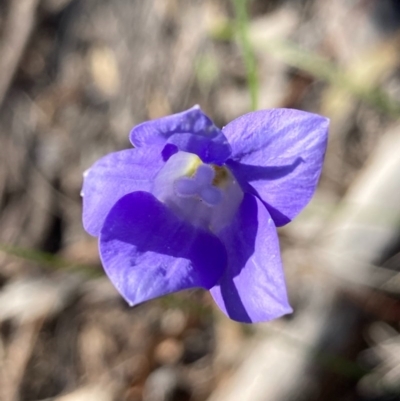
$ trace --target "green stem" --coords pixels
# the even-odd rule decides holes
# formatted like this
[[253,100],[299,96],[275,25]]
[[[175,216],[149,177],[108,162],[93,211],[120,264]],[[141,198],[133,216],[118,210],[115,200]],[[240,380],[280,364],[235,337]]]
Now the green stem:
[[249,21],[247,9],[248,0],[233,0],[236,17],[236,30],[238,34],[241,47],[242,47],[243,55],[246,69],[247,79],[251,100],[251,109],[256,110],[258,106],[258,81],[255,55],[250,42],[248,33]]

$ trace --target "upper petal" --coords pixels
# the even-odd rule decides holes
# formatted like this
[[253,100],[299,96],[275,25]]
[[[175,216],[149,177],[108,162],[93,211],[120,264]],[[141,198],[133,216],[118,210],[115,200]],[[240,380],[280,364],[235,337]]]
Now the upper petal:
[[288,303],[284,275],[281,262],[279,244],[275,225],[268,211],[259,199],[250,194],[245,194],[244,198],[236,216],[230,225],[217,234],[227,248],[228,262],[227,269],[218,284],[211,289],[211,294],[218,305],[227,316],[234,320],[247,323],[252,323],[266,321],[277,318],[292,311]]
[[227,140],[223,134],[202,111],[199,106],[195,106],[188,110],[158,119],[145,122],[133,128],[130,134],[130,139],[133,145],[138,147],[150,144],[174,144],[179,150],[196,154],[206,163],[222,164],[231,155],[231,149]]
[[221,276],[226,266],[226,252],[221,242],[217,237],[202,229],[196,228],[179,218],[151,194],[144,192],[135,192],[122,197],[111,210],[106,219],[100,235],[100,252],[103,265],[107,274],[122,296],[132,305],[160,296],[185,289],[196,287],[211,288]]
[[125,150],[109,154],[99,160],[89,169],[85,172],[83,186],[81,194],[83,197],[83,224],[86,231],[94,236],[98,236],[106,216],[110,210],[120,198],[129,193],[136,191],[146,191],[151,189],[154,177],[164,164],[161,154],[161,148],[156,146],[142,148]]
[[329,120],[318,115],[302,111],[290,109],[272,109],[249,113],[229,123],[223,130],[232,148],[232,158],[227,163],[229,167],[244,189],[258,196],[266,205],[277,226],[283,225],[289,222],[304,208],[311,198],[315,190],[321,171],[327,144],[327,137]]

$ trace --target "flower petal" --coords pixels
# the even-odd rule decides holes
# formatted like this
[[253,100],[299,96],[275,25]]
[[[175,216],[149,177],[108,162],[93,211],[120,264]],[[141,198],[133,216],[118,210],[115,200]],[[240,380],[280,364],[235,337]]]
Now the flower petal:
[[244,198],[235,219],[230,226],[223,229],[218,235],[226,247],[228,256],[228,267],[218,284],[211,289],[212,296],[223,312],[231,319],[247,323],[266,321],[277,318],[293,311],[288,303],[285,283],[280,256],[279,244],[276,229],[268,211],[259,199],[247,193]]
[[190,109],[180,113],[158,119],[145,122],[133,128],[130,134],[130,139],[132,144],[137,147],[154,144],[171,144],[176,146],[179,150],[196,154],[206,163],[214,163],[220,165],[224,163],[231,153],[230,145],[224,135],[202,111],[199,106],[195,106]]
[[161,148],[156,146],[137,149],[130,149],[109,154],[98,161],[84,174],[84,180],[81,194],[83,197],[83,224],[86,231],[94,236],[98,236],[106,216],[109,211],[120,198],[129,193],[142,190],[150,190],[154,177],[164,164],[161,154]]
[[185,289],[196,287],[211,288],[220,278],[226,266],[226,252],[220,240],[215,236],[204,230],[195,227],[180,219],[152,195],[146,192],[135,192],[122,197],[111,210],[106,219],[100,235],[100,252],[103,265],[109,277],[122,296],[132,305],[160,296]]
[[249,113],[236,119],[227,125],[223,130],[232,147],[232,158],[227,163],[229,167],[244,189],[259,197],[266,205],[277,226],[282,226],[290,221],[307,205],[315,190],[321,171],[327,143],[328,119],[312,113],[289,109],[273,109]]

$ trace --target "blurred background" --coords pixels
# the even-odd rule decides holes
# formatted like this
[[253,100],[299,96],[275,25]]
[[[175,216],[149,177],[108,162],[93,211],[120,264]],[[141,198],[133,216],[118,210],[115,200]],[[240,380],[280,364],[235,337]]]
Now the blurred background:
[[[400,400],[400,1],[394,0],[44,0],[0,0],[0,401],[295,401],[369,401]],[[89,237],[82,228],[80,191],[83,171],[104,154],[129,147],[128,132],[134,124],[189,108],[197,103],[220,126],[251,110],[286,106],[319,113],[331,118],[330,140],[323,173],[316,195],[304,212],[292,223],[280,230],[282,252],[294,315],[277,321],[250,326],[231,322],[216,309],[206,291],[188,291],[129,308],[104,276],[98,256],[96,239]]]

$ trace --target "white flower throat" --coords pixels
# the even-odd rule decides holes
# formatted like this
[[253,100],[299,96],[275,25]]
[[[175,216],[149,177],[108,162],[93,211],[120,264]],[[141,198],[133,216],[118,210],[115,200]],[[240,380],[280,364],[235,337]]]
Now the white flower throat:
[[155,179],[152,193],[178,215],[193,224],[212,231],[217,232],[231,222],[243,198],[243,191],[227,167],[203,163],[197,155],[180,151],[170,157]]

